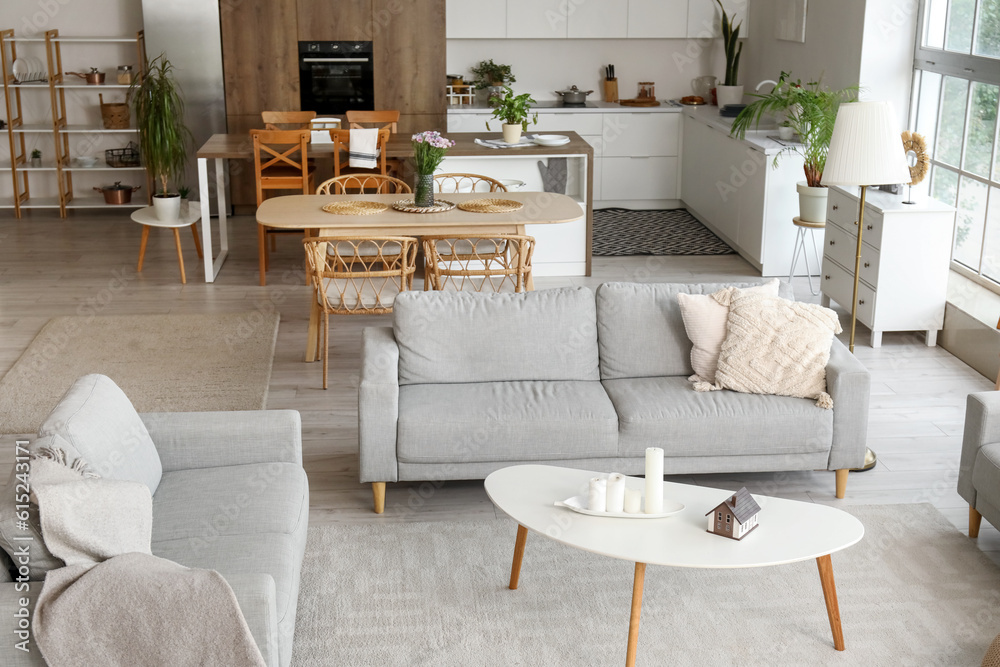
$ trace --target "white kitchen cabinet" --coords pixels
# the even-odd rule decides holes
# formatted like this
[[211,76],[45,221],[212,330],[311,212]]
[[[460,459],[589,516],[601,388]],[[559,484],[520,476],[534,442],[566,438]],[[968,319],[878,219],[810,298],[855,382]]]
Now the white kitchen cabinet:
[[446,35],[448,39],[477,38],[505,38],[507,25],[507,6],[505,2],[494,0],[446,0]]
[[[687,15],[687,36],[692,38],[721,37],[721,15],[717,4],[712,0],[689,0]],[[748,19],[749,0],[722,0],[723,7],[734,25],[742,23],[740,38],[749,37],[749,27],[750,23]]]
[[568,15],[568,38],[627,38],[629,20],[630,0],[587,0],[583,2],[574,2],[571,0],[567,1]]
[[677,186],[679,162],[677,157],[603,157],[602,162],[602,176],[601,199],[613,201],[632,200],[657,200],[674,199],[678,197]]
[[[871,347],[880,347],[882,331],[925,331],[927,346],[935,346],[937,333],[943,326],[955,213],[955,209],[931,199],[924,199],[913,205],[902,204],[902,197],[869,188],[866,196],[859,282],[857,320],[871,330]],[[824,246],[822,273],[823,304],[828,306],[831,299],[850,311],[853,297],[854,270],[857,253],[857,218],[859,199],[856,189],[829,188],[827,217],[827,230]]]
[[628,14],[627,37],[632,38],[682,38],[687,36],[688,14],[688,0],[628,0]]
[[566,38],[567,34],[568,15],[570,4],[569,0],[507,0],[506,7],[506,38],[537,38],[541,39]]
[[603,114],[590,112],[573,113],[561,112],[539,112],[537,116],[538,124],[529,124],[529,133],[548,133],[560,131],[573,131],[583,136],[601,135],[603,131],[602,118]]
[[624,113],[604,114],[604,125],[603,134],[605,141],[605,156],[621,157],[676,156],[679,152],[680,113],[670,113],[637,112],[638,113]]

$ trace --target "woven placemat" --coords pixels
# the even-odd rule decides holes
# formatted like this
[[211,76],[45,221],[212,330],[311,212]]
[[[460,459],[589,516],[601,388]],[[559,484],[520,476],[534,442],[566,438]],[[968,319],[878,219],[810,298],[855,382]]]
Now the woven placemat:
[[435,199],[434,205],[427,207],[417,206],[413,199],[397,200],[391,205],[394,209],[406,212],[423,214],[445,212],[454,209],[456,205],[452,202],[441,199]]
[[334,214],[347,215],[371,215],[386,211],[389,207],[385,203],[370,201],[339,201],[326,204],[322,208],[323,211]]
[[484,213],[505,213],[517,211],[523,208],[523,203],[517,201],[501,199],[481,199],[466,201],[458,205],[460,209],[471,212]]

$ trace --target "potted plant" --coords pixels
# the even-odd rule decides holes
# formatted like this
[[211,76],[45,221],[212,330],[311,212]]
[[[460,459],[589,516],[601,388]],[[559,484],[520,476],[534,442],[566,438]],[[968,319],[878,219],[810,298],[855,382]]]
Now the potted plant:
[[503,88],[508,84],[516,82],[510,65],[497,64],[491,59],[487,61],[482,61],[470,70],[476,77],[472,83],[477,90],[488,89],[488,103],[493,104],[503,93]]
[[139,134],[139,146],[146,168],[154,182],[153,204],[158,218],[165,221],[177,220],[180,213],[181,194],[168,190],[169,179],[181,177],[186,166],[187,148],[193,137],[183,121],[184,107],[180,89],[172,75],[173,66],[162,54],[148,64],[141,76],[130,85],[129,96]]
[[835,91],[822,88],[818,81],[802,84],[800,80],[790,81],[791,72],[782,72],[777,85],[768,95],[753,94],[757,99],[740,112],[733,122],[731,135],[742,139],[750,128],[759,124],[761,118],[766,114],[785,116],[784,124],[799,136],[799,143],[783,147],[774,158],[774,164],[784,153],[795,153],[803,156],[806,181],[797,184],[800,200],[800,219],[813,222],[825,222],[827,190],[822,184],[822,177],[834,125],[840,104],[857,98],[858,87],[854,86]]
[[33,149],[30,155],[30,163],[31,167],[36,168],[42,168],[42,152],[38,149]]
[[[532,117],[529,105],[535,103],[530,94],[526,93],[515,96],[511,87],[504,86],[505,95],[497,100],[497,105],[492,114],[494,118],[502,120],[503,140],[508,143],[515,144],[519,142],[522,131],[526,131],[529,123],[537,123],[537,112]],[[492,131],[487,120],[487,129]]]
[[743,86],[738,84],[739,66],[743,43],[739,41],[739,36],[742,26],[742,21],[734,27],[731,22],[720,0],[715,0],[719,6],[722,14],[721,26],[726,62],[724,84],[716,86],[717,103],[720,108],[729,104],[740,104],[743,97]]
[[433,174],[443,160],[448,149],[454,146],[455,142],[444,137],[438,131],[426,131],[421,133],[412,135],[411,140],[414,151],[414,159],[417,176],[414,201],[415,205],[419,207],[429,207],[434,206],[434,187]]

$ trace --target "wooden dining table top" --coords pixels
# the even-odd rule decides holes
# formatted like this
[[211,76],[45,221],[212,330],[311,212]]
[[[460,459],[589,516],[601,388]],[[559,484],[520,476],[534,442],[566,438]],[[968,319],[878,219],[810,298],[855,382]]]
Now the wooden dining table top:
[[[434,234],[436,229],[463,228],[491,229],[498,232],[506,230],[515,231],[528,224],[552,224],[570,222],[586,216],[583,207],[571,197],[562,194],[543,192],[513,192],[495,193],[482,192],[478,193],[435,193],[436,200],[444,200],[459,204],[465,201],[490,198],[519,201],[524,205],[520,210],[507,213],[482,213],[465,211],[457,207],[441,213],[415,213],[396,210],[391,207],[392,203],[401,200],[412,200],[413,194],[349,195],[286,195],[266,199],[257,210],[257,222],[268,227],[292,229],[323,229],[327,233],[336,233],[337,229],[352,230],[362,229],[383,230],[412,234]],[[390,205],[387,210],[376,214],[360,215],[331,214],[321,209],[324,205],[338,201],[377,201]]]

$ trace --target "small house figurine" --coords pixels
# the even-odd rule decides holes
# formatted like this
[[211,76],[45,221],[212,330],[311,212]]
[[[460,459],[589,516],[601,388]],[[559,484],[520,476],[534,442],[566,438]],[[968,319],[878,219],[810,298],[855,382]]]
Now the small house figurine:
[[748,490],[744,487],[707,513],[708,521],[707,532],[727,537],[736,540],[740,540],[755,529],[758,525],[757,516],[761,509]]

